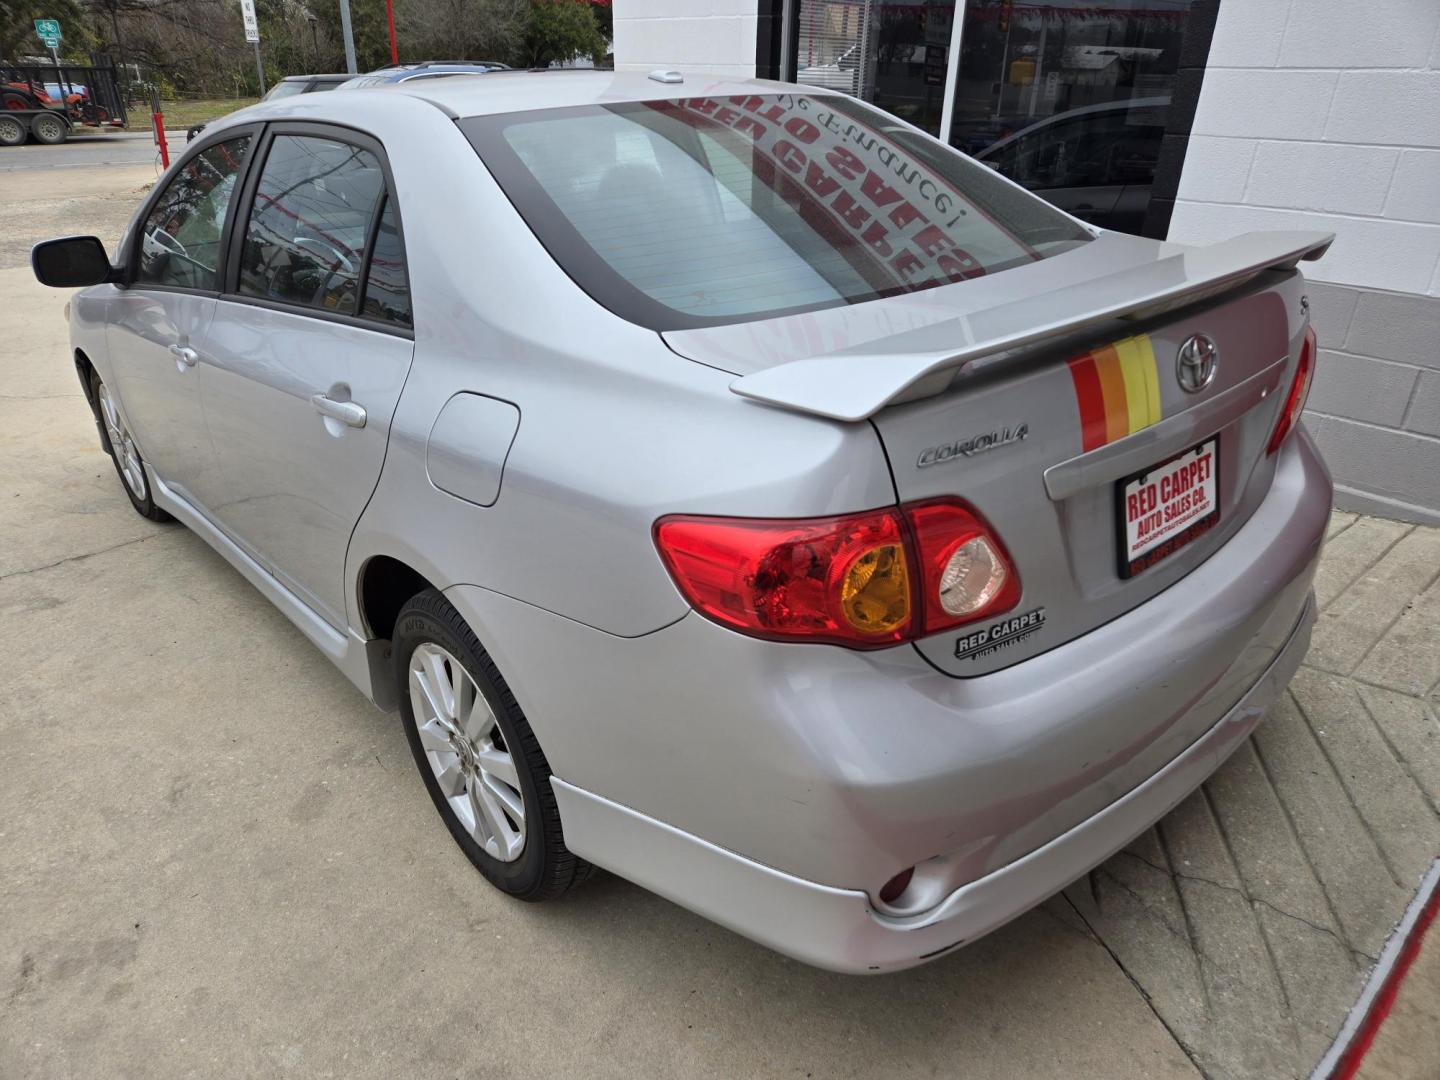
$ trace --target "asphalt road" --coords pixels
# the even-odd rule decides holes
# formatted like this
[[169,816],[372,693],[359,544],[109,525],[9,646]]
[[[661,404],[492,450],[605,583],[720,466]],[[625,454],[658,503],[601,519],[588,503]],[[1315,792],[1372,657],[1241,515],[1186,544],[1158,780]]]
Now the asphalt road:
[[[1341,677],[1310,670],[1289,702],[1261,730],[1266,772],[1248,746],[1204,789],[1090,879],[975,944],[918,970],[871,980],[831,975],[798,965],[607,874],[554,905],[517,905],[487,886],[451,841],[429,803],[397,720],[376,710],[270,605],[193,533],[134,515],[99,441],[70,364],[60,293],[39,286],[25,267],[29,244],[48,236],[89,231],[112,246],[154,173],[143,138],[0,152],[0,507],[0,1077],[338,1076],[853,1077],[1238,1077],[1306,1075],[1353,1002],[1369,958],[1406,901],[1410,866],[1436,849],[1440,826],[1415,777],[1440,775],[1421,704],[1392,695],[1363,709]],[[1320,636],[1322,662],[1354,635],[1386,633],[1388,604],[1411,604],[1440,563],[1440,532],[1344,516],[1321,571],[1330,637]],[[1389,751],[1373,725],[1392,722]],[[1385,755],[1415,746],[1409,765]]]
[[[48,146],[31,142],[19,147],[0,148],[0,174],[28,170],[46,170],[117,165],[159,163],[159,151],[149,130],[141,132],[119,132],[77,133],[60,146]],[[172,155],[182,150],[185,144],[185,132],[167,132],[167,145]]]

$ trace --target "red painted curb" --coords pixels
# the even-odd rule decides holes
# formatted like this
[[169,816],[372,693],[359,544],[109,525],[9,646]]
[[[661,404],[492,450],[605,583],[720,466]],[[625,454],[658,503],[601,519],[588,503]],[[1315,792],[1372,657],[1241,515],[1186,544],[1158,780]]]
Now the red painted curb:
[[1440,879],[1432,870],[1426,880],[1430,893],[1396,951],[1379,987],[1328,1076],[1330,1080],[1353,1080],[1395,1003],[1402,983],[1419,953],[1426,933],[1440,914]]

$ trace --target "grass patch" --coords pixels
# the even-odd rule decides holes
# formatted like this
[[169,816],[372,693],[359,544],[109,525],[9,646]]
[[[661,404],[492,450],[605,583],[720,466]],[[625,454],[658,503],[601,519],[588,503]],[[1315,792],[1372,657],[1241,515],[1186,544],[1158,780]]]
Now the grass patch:
[[222,98],[218,99],[192,99],[161,101],[167,131],[182,131],[191,125],[209,121],[255,103],[258,99],[243,98],[239,99]]

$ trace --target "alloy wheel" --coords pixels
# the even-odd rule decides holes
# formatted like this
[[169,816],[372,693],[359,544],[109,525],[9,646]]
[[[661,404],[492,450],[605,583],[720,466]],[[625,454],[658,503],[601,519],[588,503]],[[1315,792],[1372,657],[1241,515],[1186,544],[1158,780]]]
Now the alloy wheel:
[[135,498],[142,501],[146,498],[148,489],[144,471],[137,449],[103,381],[98,388],[98,401],[114,455],[125,483]]
[[425,641],[416,647],[410,659],[408,684],[416,728],[427,761],[450,808],[469,835],[490,856],[502,862],[513,862],[524,850],[526,834],[526,808],[517,769],[491,706],[459,661],[441,646]]

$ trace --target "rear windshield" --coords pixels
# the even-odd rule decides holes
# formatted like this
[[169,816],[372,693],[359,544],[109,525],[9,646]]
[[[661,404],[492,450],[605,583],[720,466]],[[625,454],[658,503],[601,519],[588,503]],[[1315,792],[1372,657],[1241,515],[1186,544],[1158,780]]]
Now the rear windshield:
[[1090,239],[1088,232],[1044,202],[1000,179],[990,170],[849,97],[781,94],[618,103],[468,118],[459,124],[549,253],[588,294],[624,318],[658,330],[737,322],[917,291],[1000,271],[1063,252]]

